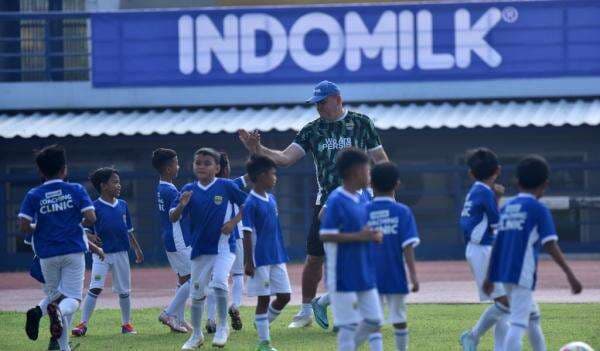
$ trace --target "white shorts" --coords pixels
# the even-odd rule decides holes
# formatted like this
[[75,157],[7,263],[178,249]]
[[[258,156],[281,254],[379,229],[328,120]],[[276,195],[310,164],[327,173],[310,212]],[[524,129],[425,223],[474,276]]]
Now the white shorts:
[[191,284],[190,297],[193,299],[202,299],[206,297],[207,288],[216,289],[228,290],[228,283],[229,273],[235,259],[235,255],[230,252],[222,252],[217,255],[201,255],[191,260]]
[[539,318],[540,314],[539,305],[533,300],[533,291],[527,288],[513,284],[503,284],[504,289],[506,290],[508,299],[510,304],[510,316],[509,321],[511,325],[515,325],[524,328],[528,328],[530,318]]
[[40,263],[45,282],[43,289],[50,301],[53,301],[62,295],[66,297],[73,298],[78,300],[82,300],[83,285],[85,273],[85,262],[84,253],[81,252],[40,259]]
[[185,247],[185,248],[178,250],[174,252],[166,252],[167,257],[171,267],[173,271],[181,277],[185,276],[190,275],[191,271],[191,247]]
[[479,295],[480,301],[489,301],[506,295],[506,292],[501,284],[495,284],[493,292],[489,296],[483,292],[483,284],[487,276],[489,263],[491,258],[491,254],[492,246],[468,243],[466,249],[465,255],[475,280]]
[[236,254],[235,252],[236,257],[231,270],[231,274],[234,275],[243,275],[244,273],[244,256],[243,239],[237,239],[236,242]]
[[247,295],[252,297],[257,296],[269,296],[277,294],[291,293],[291,287],[285,262],[280,264],[255,267],[255,271],[254,276],[249,278],[247,284]]
[[376,289],[366,290],[368,291],[354,292],[334,292],[330,293],[330,298],[335,324],[337,326],[352,324],[357,324],[364,320],[381,324],[383,319],[379,296]]
[[96,254],[92,254],[93,261],[91,274],[90,289],[103,289],[108,272],[110,271],[112,276],[112,289],[114,293],[121,294],[129,294],[131,289],[131,280],[129,256],[127,250],[114,253],[107,253],[103,262]]
[[405,300],[407,295],[401,294],[380,294],[381,308],[384,309],[384,306],[387,305],[388,313],[387,323],[393,324],[406,323],[407,319],[407,309]]

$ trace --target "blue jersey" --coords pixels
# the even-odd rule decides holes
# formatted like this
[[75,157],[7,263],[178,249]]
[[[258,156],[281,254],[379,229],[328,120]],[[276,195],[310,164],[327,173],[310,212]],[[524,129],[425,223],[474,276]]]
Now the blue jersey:
[[272,194],[267,194],[267,198],[262,196],[253,191],[251,191],[244,204],[243,219],[243,231],[252,233],[252,241],[254,258],[254,262],[256,267],[268,265],[274,265],[287,262],[289,260],[285,249],[280,222],[278,215],[277,204],[275,198]]
[[93,210],[94,207],[85,189],[79,184],[63,182],[62,180],[52,180],[46,182],[42,185],[34,188],[29,191],[24,199],[18,216],[36,222],[36,227],[32,240],[32,245],[36,254],[42,259],[67,254],[87,251],[87,241],[81,223],[83,218],[82,213],[88,210]]
[[[230,252],[235,253],[235,238],[231,235],[222,235],[221,230],[224,223],[231,219],[232,208],[231,204],[235,204],[239,206],[243,205],[247,195],[242,191],[238,187],[232,180],[220,178],[215,178],[209,185],[205,186],[198,182],[188,183],[182,188],[181,192],[191,191],[192,195],[188,204],[184,210],[182,216],[190,218],[190,227],[192,239],[192,248],[191,257],[192,259],[200,255],[215,255],[224,250],[226,245]],[[178,196],[171,205],[172,210],[179,204],[180,196]]]
[[100,198],[94,201],[96,211],[97,220],[94,226],[94,232],[102,239],[102,248],[105,253],[113,253],[123,251],[128,251],[130,247],[129,238],[129,233],[133,231],[133,228],[127,204],[124,200],[118,199],[112,204]]
[[558,240],[552,216],[548,208],[543,205],[533,196],[529,194],[520,194],[505,204],[501,211],[497,238],[493,248],[489,271],[490,280],[494,282],[510,283],[534,290],[536,282],[538,256],[542,245],[550,241]]
[[[376,278],[373,257],[372,244],[368,242],[338,243],[326,242],[324,246],[326,251],[328,287],[329,291],[338,291],[345,292],[372,290],[376,285]],[[367,221],[366,199],[357,193],[353,195],[341,187],[339,187],[329,195],[320,228],[320,234],[332,235],[342,233],[360,232],[366,225]]]
[[420,243],[414,217],[410,208],[402,204],[396,202],[393,198],[387,197],[376,197],[372,202],[367,205],[367,211],[369,219],[368,224],[371,228],[380,230],[384,236],[383,243],[373,245],[377,282],[377,288],[380,294],[408,294],[409,291],[408,286],[403,255],[403,249],[409,245],[416,246]]
[[182,250],[191,245],[191,239],[189,233],[189,229],[186,224],[187,217],[179,221],[172,223],[169,218],[169,213],[172,204],[179,194],[177,189],[174,184],[164,181],[160,181],[157,187],[157,203],[159,214],[161,230],[161,236],[163,240],[165,248],[167,252],[174,252]]
[[483,245],[492,245],[495,237],[494,233],[494,229],[498,222],[499,218],[499,213],[496,198],[491,188],[487,185],[481,182],[475,182],[467,195],[461,215],[460,222],[460,226],[463,232],[466,243],[471,243]]
[[[243,237],[243,226],[241,220],[236,226],[232,234],[235,240],[240,239]],[[237,185],[239,189],[243,190],[247,187],[245,180],[243,176],[233,179],[233,182]],[[235,217],[239,212],[239,208],[236,204],[232,204],[233,208],[232,212],[232,216],[231,218]]]

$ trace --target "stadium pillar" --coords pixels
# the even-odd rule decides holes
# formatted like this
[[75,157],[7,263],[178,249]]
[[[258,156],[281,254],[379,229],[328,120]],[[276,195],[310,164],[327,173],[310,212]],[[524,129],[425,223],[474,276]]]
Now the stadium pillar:
[[[10,57],[0,57],[0,70],[19,70],[21,66],[21,59],[18,54],[21,52],[20,33],[20,25],[19,21],[13,20],[9,20],[5,21],[0,21],[0,38],[6,39],[0,42],[0,52],[6,54],[15,55]],[[20,1],[0,1],[0,12],[18,12],[20,9]],[[4,72],[0,73],[0,82],[13,81],[20,81],[21,77],[20,73],[16,71],[12,72]],[[11,40],[5,40],[9,38]]]

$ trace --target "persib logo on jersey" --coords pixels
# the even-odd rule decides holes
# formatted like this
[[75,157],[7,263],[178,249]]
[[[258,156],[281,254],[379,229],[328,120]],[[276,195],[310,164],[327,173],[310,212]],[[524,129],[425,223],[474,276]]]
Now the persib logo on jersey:
[[45,214],[62,211],[73,208],[74,206],[73,200],[71,194],[65,194],[64,196],[61,189],[49,192],[44,194],[44,198],[40,202],[40,213]]
[[325,138],[324,142],[318,145],[318,149],[319,151],[328,150],[338,150],[346,148],[352,147],[352,142],[351,138],[347,137],[341,137],[339,138]]

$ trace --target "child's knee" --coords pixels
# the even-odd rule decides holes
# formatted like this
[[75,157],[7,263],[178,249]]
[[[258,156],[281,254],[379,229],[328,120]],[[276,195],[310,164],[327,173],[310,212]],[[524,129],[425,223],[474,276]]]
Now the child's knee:
[[129,293],[120,293],[119,295],[119,299],[120,298],[122,299],[129,298],[130,294],[129,296]]
[[178,276],[178,280],[180,285],[182,285],[186,283],[190,278],[190,275],[187,275],[183,276]]
[[395,323],[393,324],[394,328],[398,330],[402,330],[407,329],[407,323],[405,322],[401,323]]
[[101,294],[102,290],[101,288],[93,288],[88,291],[94,295],[99,296]]
[[276,297],[280,304],[282,305],[286,305],[290,302],[291,298],[291,294],[287,293],[283,293],[281,294],[277,294]]

